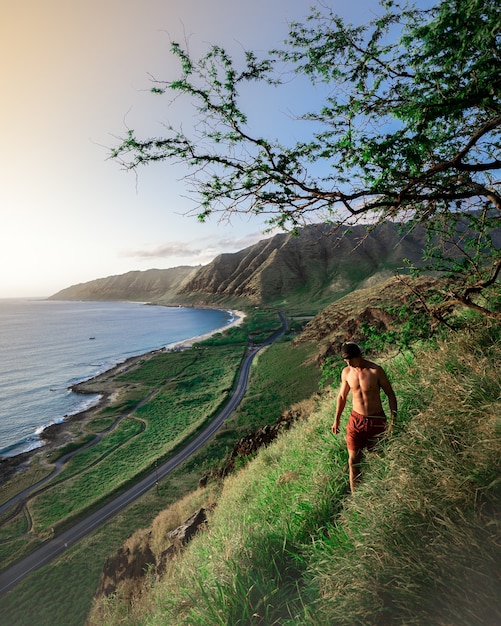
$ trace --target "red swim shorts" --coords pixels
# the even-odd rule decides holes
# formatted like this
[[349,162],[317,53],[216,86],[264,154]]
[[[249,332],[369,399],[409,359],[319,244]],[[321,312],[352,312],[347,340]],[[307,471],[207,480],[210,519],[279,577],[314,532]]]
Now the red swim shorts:
[[365,448],[372,450],[381,436],[385,432],[387,425],[387,420],[384,413],[376,416],[364,416],[352,410],[347,427],[346,436],[347,448],[350,450],[359,450]]

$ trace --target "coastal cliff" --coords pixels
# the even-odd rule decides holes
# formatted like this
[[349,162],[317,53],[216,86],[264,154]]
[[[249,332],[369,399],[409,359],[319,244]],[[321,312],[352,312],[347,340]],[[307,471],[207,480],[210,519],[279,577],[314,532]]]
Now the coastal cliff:
[[324,224],[308,226],[300,231],[298,236],[280,234],[256,244],[237,253],[220,255],[207,265],[201,268],[187,280],[180,292],[181,297],[189,294],[210,302],[215,298],[244,298],[253,304],[268,304],[279,305],[282,301],[304,302],[314,300],[317,307],[324,305],[340,295],[356,288],[372,277],[376,281],[389,276],[391,272],[403,266],[406,257],[417,264],[421,262],[425,234],[419,229],[402,236],[398,226],[389,222],[379,226],[369,233],[365,226],[341,227]]
[[141,302],[155,300],[162,297],[175,296],[192,273],[197,272],[197,267],[181,266],[176,268],[160,269],[152,269],[144,271],[133,271],[120,275],[106,277],[87,282],[74,285],[64,289],[51,296],[49,300],[115,301],[136,301]]

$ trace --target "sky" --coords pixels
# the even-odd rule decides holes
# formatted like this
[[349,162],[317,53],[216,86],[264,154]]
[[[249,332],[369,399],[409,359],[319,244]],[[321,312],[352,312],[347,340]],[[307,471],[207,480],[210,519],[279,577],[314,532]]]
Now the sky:
[[[134,270],[206,264],[220,253],[238,251],[266,237],[264,222],[258,218],[235,218],[229,225],[214,218],[203,224],[186,214],[195,207],[189,198],[183,165],[155,164],[141,169],[136,176],[108,156],[130,127],[138,130],[139,137],[160,134],[162,122],[172,121],[164,99],[151,94],[152,78],[169,80],[179,76],[177,62],[170,54],[170,41],[189,42],[190,52],[203,54],[211,43],[223,44],[231,54],[247,49],[265,52],[285,40],[288,22],[303,20],[314,0],[55,0],[0,0],[0,61],[2,93],[0,107],[0,298],[23,297],[47,297],[71,285]],[[328,0],[335,11],[354,22],[366,22],[378,8],[378,0]],[[268,115],[265,106],[255,107],[265,126]],[[181,120],[189,111],[178,111]],[[284,112],[291,102],[282,104]]]

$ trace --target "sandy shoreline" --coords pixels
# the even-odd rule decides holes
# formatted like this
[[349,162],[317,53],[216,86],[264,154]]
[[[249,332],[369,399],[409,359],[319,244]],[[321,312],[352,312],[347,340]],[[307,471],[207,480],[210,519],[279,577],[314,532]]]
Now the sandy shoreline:
[[[226,309],[232,313],[234,319],[229,323],[210,332],[180,341],[169,344],[161,348],[131,357],[94,377],[71,386],[70,390],[76,393],[84,395],[96,393],[100,395],[98,401],[90,407],[80,412],[67,416],[60,422],[49,425],[40,434],[43,445],[32,450],[10,457],[0,458],[0,483],[18,470],[28,465],[33,458],[38,455],[43,455],[71,442],[74,438],[72,428],[76,422],[80,423],[114,400],[116,393],[113,382],[114,377],[141,363],[157,354],[164,352],[189,349],[195,344],[232,327],[239,326],[247,315],[242,311]],[[99,384],[99,388],[92,387],[97,383]]]
[[228,324],[213,331],[185,340],[169,344],[164,348],[162,350],[186,349],[192,347],[194,344],[209,338],[213,335],[235,326],[239,326],[247,315],[241,311],[226,309],[231,312],[234,318],[233,321]]

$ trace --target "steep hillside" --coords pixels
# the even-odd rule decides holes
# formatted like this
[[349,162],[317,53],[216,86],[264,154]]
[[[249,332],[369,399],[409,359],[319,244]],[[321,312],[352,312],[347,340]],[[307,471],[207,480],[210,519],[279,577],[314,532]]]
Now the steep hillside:
[[[398,329],[401,333],[401,320],[397,319],[395,310],[409,302],[412,297],[412,289],[418,291],[424,298],[429,290],[436,289],[441,280],[430,276],[424,276],[420,278],[395,276],[373,286],[351,292],[323,309],[306,325],[296,342],[314,342],[317,346],[318,355],[320,360],[331,354],[337,354],[340,344],[344,341],[355,341],[363,343],[366,338],[363,331],[363,326],[368,325],[377,329],[381,332]],[[414,308],[418,306],[418,302],[413,304]]]
[[264,304],[289,307],[301,305],[318,310],[327,303],[359,286],[372,277],[380,279],[388,276],[391,271],[402,267],[404,258],[408,258],[419,265],[421,261],[424,238],[423,230],[419,229],[403,237],[398,226],[387,222],[368,233],[365,227],[341,228],[325,224],[309,226],[301,230],[299,236],[280,234],[270,239],[262,241],[237,253],[220,255],[209,264],[201,268],[184,285],[180,295],[195,297],[204,302],[212,302],[217,299],[237,297],[244,298],[253,304]]
[[350,229],[326,224],[312,225],[301,230],[298,236],[280,234],[235,253],[220,255],[207,265],[199,268],[182,267],[162,270],[152,270],[109,277],[70,287],[54,295],[51,299],[106,300],[128,300],[153,301],[164,304],[249,305],[263,305],[280,306],[290,311],[316,312],[332,301],[370,281],[377,282],[386,278],[396,269],[402,267],[404,258],[410,259],[418,265],[421,261],[424,238],[423,229],[417,229],[404,237],[396,224],[386,223],[368,233],[364,226],[356,226]]
[[[480,326],[415,349],[413,353],[384,363],[399,398],[398,424],[377,453],[364,459],[362,484],[354,494],[347,496],[346,448],[342,437],[331,436],[334,395],[327,393],[315,403],[307,416],[263,450],[247,465],[215,487],[201,488],[158,516],[151,527],[134,533],[104,570],[100,596],[87,624],[167,625],[276,624],[291,626],[374,624],[453,624],[457,626],[489,626],[500,623],[499,587],[500,547],[500,443],[498,426],[500,370],[490,366],[500,359],[499,327]],[[106,596],[106,583],[112,595]]]
[[125,274],[107,277],[71,286],[56,293],[49,299],[58,300],[82,300],[111,301],[116,300],[139,301],[153,301],[162,297],[175,296],[182,286],[184,281],[198,268],[186,266],[166,269],[152,269],[145,271],[132,271]]

